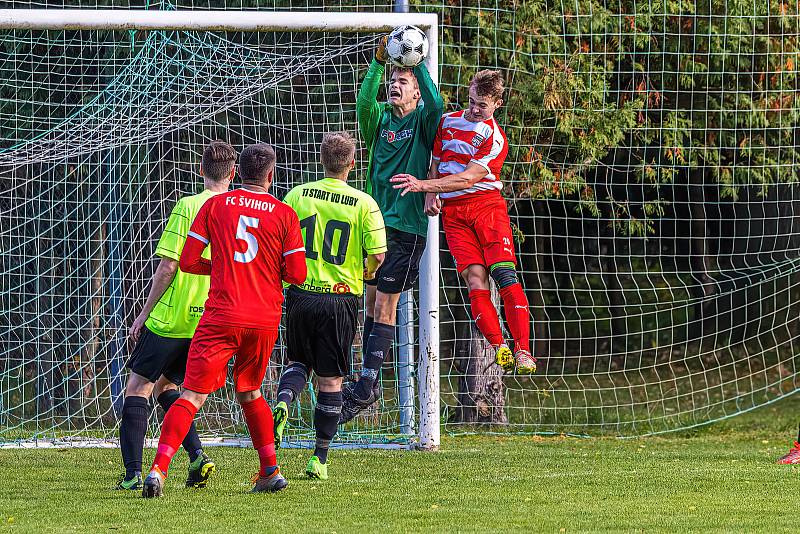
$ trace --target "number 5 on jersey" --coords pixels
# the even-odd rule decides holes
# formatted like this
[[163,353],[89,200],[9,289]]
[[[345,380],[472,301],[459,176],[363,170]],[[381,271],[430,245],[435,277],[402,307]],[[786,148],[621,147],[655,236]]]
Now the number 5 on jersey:
[[247,247],[244,252],[235,252],[234,257],[234,261],[241,263],[248,263],[254,260],[258,252],[259,248],[258,242],[255,236],[247,231],[250,228],[258,228],[259,224],[259,218],[241,215],[240,214],[237,227],[236,236],[238,240],[246,241]]

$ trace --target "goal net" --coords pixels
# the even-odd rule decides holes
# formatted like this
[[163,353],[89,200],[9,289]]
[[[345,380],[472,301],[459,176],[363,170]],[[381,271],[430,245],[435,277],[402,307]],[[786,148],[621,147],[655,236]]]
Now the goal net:
[[[430,22],[432,17],[330,17],[321,25],[315,16],[238,16],[172,17],[178,24],[223,27],[229,31],[164,30],[146,29],[151,22],[164,26],[165,13],[101,13],[88,11],[70,19],[68,12],[32,13],[40,27],[84,29],[11,29],[0,32],[0,168],[3,264],[0,382],[0,442],[26,441],[49,442],[103,441],[115,437],[130,350],[127,329],[140,311],[155,264],[154,249],[176,199],[203,189],[198,164],[205,144],[223,138],[239,149],[253,142],[270,142],[276,149],[278,160],[272,192],[280,199],[295,185],[322,177],[318,149],[324,132],[338,130],[356,132],[355,95],[381,33],[401,24]],[[340,431],[338,442],[371,446],[408,444],[416,435],[412,348],[414,306],[405,305],[396,354],[382,374],[384,392],[378,404]],[[201,434],[216,439],[247,434],[230,385],[211,397],[197,421]],[[314,399],[312,382],[293,410],[287,437],[289,445],[310,438]],[[269,366],[264,392],[273,399],[285,353],[280,342]],[[363,189],[366,150],[361,142],[353,185]],[[358,335],[352,352],[354,370],[360,365],[362,341]],[[151,416],[152,429],[157,431],[158,419]],[[232,31],[238,24],[252,31]],[[279,27],[282,20],[298,29]],[[360,20],[365,31],[353,31]]]
[[[471,322],[467,292],[442,239],[441,268],[422,274],[436,277],[440,290],[425,305],[439,313],[440,358],[419,357],[421,328],[399,328],[402,339],[383,370],[384,396],[376,408],[341,430],[343,443],[406,445],[418,432],[423,415],[447,433],[488,432],[642,435],[684,429],[730,417],[796,393],[800,384],[800,220],[798,79],[800,20],[795,4],[744,0],[716,3],[582,1],[565,5],[533,0],[469,2],[412,2],[413,10],[438,14],[440,88],[450,111],[467,102],[467,82],[478,68],[499,68],[507,81],[507,98],[497,117],[508,135],[510,150],[503,177],[519,259],[518,271],[530,303],[534,352],[541,358],[535,378],[502,376]],[[116,403],[123,384],[127,328],[141,306],[152,271],[155,242],[176,199],[198,188],[197,165],[201,146],[217,137],[237,146],[268,140],[279,149],[275,195],[318,175],[316,152],[323,131],[355,128],[354,98],[378,36],[375,32],[36,31],[16,29],[0,33],[0,442],[116,437]],[[199,426],[210,437],[242,437],[244,427],[230,389],[224,389],[202,410]],[[391,2],[335,0],[290,2],[274,0],[269,9],[384,11],[391,11]],[[163,1],[165,8],[241,10],[250,4],[239,0]],[[310,437],[312,395],[293,409],[291,440]],[[418,293],[401,307],[402,323],[424,320]],[[272,396],[283,356],[277,353],[264,386]],[[361,142],[355,186],[363,185],[366,152]],[[359,368],[361,341],[357,335],[352,362]],[[114,4],[141,9],[147,2],[123,1]],[[32,2],[14,0],[14,7],[37,7]],[[426,401],[413,406],[421,390]]]

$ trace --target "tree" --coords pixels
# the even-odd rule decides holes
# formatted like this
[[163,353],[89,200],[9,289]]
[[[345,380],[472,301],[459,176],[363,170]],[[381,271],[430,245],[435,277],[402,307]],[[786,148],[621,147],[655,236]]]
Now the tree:
[[[502,10],[481,9],[481,4],[447,2],[442,8],[442,90],[452,104],[465,101],[466,81],[479,68],[500,68],[508,81],[508,102],[500,117],[512,147],[503,177],[518,227],[519,248],[534,256],[535,272],[525,272],[524,283],[542,307],[533,311],[536,324],[553,337],[536,345],[549,348],[548,357],[606,353],[625,367],[630,352],[701,338],[716,346],[756,336],[781,306],[737,285],[735,300],[717,298],[727,280],[738,279],[747,284],[736,271],[764,271],[782,258],[797,257],[788,242],[790,228],[769,226],[769,220],[798,216],[788,199],[796,192],[797,122],[798,7],[788,3],[703,1],[605,2],[586,0],[559,5],[537,0],[518,0]],[[757,304],[764,321],[746,323],[733,311]],[[540,326],[552,316],[564,318],[549,327]],[[736,203],[744,198],[758,204],[758,209]],[[569,332],[578,332],[595,343],[578,340]],[[690,309],[670,303],[693,300]],[[570,291],[573,302],[564,301],[564,290]]]

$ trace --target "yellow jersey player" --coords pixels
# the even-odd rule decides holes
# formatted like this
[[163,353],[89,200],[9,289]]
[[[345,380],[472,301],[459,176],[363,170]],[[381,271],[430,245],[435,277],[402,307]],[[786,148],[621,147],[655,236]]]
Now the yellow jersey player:
[[[191,225],[200,208],[214,195],[226,192],[235,172],[236,152],[227,142],[214,141],[203,152],[200,169],[204,180],[204,191],[198,194],[181,198],[175,206],[156,247],[156,253],[161,259],[153,277],[149,294],[141,312],[130,328],[130,336],[136,345],[127,364],[130,371],[126,387],[120,426],[120,445],[125,471],[116,488],[123,490],[142,490],[142,451],[149,418],[149,396],[154,396],[165,412],[180,396],[177,389],[184,379],[190,343],[202,314],[209,289],[209,278],[179,272],[179,260]],[[204,487],[215,466],[203,451],[193,424],[182,443],[190,458],[189,476],[186,485],[194,487]]]
[[308,380],[309,373],[313,371],[317,376],[318,389],[316,406],[313,419],[316,432],[316,446],[305,472],[310,478],[327,479],[327,459],[329,446],[336,432],[342,408],[342,380],[350,371],[350,353],[357,325],[358,302],[364,291],[364,279],[372,279],[382,262],[387,248],[383,218],[376,202],[371,196],[347,185],[347,178],[354,166],[355,142],[347,132],[325,134],[321,148],[321,159],[325,172],[325,179],[294,187],[283,200],[296,210],[304,233],[305,251],[308,273],[305,283],[288,287],[286,304],[286,345],[289,362],[280,379],[274,415],[275,443],[280,444],[288,413],[288,406],[298,397]]

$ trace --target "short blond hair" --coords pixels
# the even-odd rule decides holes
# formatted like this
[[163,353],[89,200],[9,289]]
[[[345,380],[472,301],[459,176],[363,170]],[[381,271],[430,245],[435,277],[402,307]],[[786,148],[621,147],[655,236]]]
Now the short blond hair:
[[479,97],[490,97],[496,100],[502,99],[504,92],[504,80],[502,74],[498,71],[485,69],[476,73],[470,84],[475,90]]
[[348,170],[350,164],[354,158],[356,149],[354,140],[348,132],[344,131],[332,132],[324,134],[321,146],[321,161],[326,173],[337,176]]
[[201,166],[204,176],[215,182],[220,182],[230,177],[235,165],[237,154],[231,145],[224,141],[216,140],[210,143],[204,150],[201,161]]

